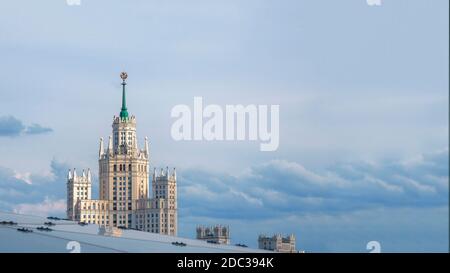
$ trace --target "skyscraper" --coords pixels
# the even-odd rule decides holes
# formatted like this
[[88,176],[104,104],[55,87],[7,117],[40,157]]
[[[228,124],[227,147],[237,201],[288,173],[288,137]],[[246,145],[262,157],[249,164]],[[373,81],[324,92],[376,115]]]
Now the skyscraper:
[[67,200],[67,215],[69,219],[87,223],[92,223],[104,226],[131,228],[151,232],[172,235],[177,235],[177,193],[176,172],[174,168],[170,174],[168,166],[164,172],[163,168],[158,172],[154,169],[152,179],[152,198],[149,197],[149,166],[150,154],[147,136],[145,137],[144,148],[139,149],[136,131],[136,117],[129,115],[126,103],[126,80],[128,76],[125,72],[121,72],[122,84],[122,106],[119,116],[113,118],[112,133],[108,141],[107,148],[104,150],[103,138],[100,138],[99,159],[99,200],[91,199],[91,181],[90,169],[86,176],[84,169],[82,177],[78,177],[75,170],[69,170],[67,186],[68,193]]

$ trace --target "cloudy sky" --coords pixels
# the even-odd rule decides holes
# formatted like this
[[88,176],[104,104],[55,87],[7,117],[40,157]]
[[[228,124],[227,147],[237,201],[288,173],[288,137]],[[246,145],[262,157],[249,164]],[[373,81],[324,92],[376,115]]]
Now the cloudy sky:
[[[110,136],[112,117],[120,111],[121,90],[119,72],[128,71],[128,109],[137,117],[139,142],[148,135],[152,154],[151,167],[175,166],[179,175],[179,235],[193,238],[196,224],[229,224],[233,241],[255,246],[258,234],[293,233],[297,234],[297,247],[309,251],[366,251],[366,242],[379,240],[383,251],[448,251],[448,99],[448,19],[448,0],[384,0],[380,6],[369,6],[365,0],[332,1],[194,0],[147,1],[81,0],[81,6],[68,6],[65,0],[39,1],[19,0],[4,2],[0,11],[0,51],[2,83],[0,95],[0,209],[26,213],[63,215],[65,208],[65,177],[68,168],[90,168],[97,172],[98,138]],[[169,133],[173,122],[169,112],[177,104],[193,105],[194,96],[202,96],[204,104],[247,104],[280,105],[280,146],[276,152],[261,152],[256,141],[174,141]]]

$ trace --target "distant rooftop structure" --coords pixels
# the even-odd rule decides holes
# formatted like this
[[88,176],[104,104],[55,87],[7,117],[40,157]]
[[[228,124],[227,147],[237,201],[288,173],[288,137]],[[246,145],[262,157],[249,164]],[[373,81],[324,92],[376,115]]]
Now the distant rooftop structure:
[[197,235],[196,236],[197,239],[206,241],[210,243],[221,244],[230,244],[230,231],[228,226],[216,225],[214,226],[207,227],[203,226],[198,226],[196,230]]
[[284,237],[283,238],[280,234],[276,234],[271,237],[269,237],[265,235],[259,235],[258,240],[258,245],[259,249],[269,250],[272,251],[284,253],[297,253],[296,248],[295,240],[295,235],[292,234],[288,236]]
[[[102,253],[106,252],[155,253],[245,253],[267,252],[267,251],[245,247],[217,244],[210,244],[204,241],[129,229],[113,230],[100,229],[99,225],[82,223],[54,218],[18,214],[0,211],[0,236],[1,240],[0,247],[0,252],[57,253],[81,252],[86,253],[98,252]],[[101,235],[103,231],[106,235]]]
[[99,228],[98,234],[100,235],[107,236],[121,237],[122,235],[122,229],[116,227],[108,226],[104,226],[100,225]]

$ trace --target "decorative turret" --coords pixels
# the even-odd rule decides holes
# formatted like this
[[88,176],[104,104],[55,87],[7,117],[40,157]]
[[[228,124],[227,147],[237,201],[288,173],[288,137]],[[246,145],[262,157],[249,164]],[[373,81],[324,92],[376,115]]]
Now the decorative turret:
[[101,136],[100,140],[99,151],[99,158],[101,158],[103,156],[104,152],[103,142],[103,138]]
[[82,183],[91,182],[92,178],[91,170],[88,167],[87,172],[84,168],[82,171],[82,172],[81,176],[78,176],[75,167],[72,171],[71,169],[68,170],[67,181],[72,181],[78,183]]
[[144,152],[146,155],[148,159],[149,153],[148,138],[149,137],[145,137],[145,145]]
[[177,178],[176,168],[173,168],[171,173],[169,167],[165,167],[167,168],[161,168],[157,170],[158,169],[154,168],[153,173],[153,181],[167,181],[176,182]]
[[112,154],[113,152],[113,145],[112,138],[113,137],[109,136],[108,149],[108,154]]
[[87,176],[88,183],[89,182],[91,182],[91,173],[90,169],[88,169]]

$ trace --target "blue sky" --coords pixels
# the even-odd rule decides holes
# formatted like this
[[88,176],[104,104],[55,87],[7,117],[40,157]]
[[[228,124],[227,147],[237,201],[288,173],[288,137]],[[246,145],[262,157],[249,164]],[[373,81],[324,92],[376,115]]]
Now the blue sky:
[[[368,6],[364,0],[329,1],[201,1],[82,1],[81,6],[67,6],[64,0],[40,1],[19,0],[4,2],[0,11],[0,48],[2,84],[0,98],[0,209],[46,214],[64,211],[65,187],[64,177],[68,168],[90,168],[97,172],[98,139],[110,135],[112,117],[120,111],[120,71],[128,71],[128,109],[137,117],[140,142],[148,135],[152,154],[151,167],[176,166],[179,174],[180,235],[193,237],[195,224],[212,223],[230,224],[234,241],[255,245],[258,233],[297,233],[299,248],[314,251],[365,251],[367,241],[379,240],[386,251],[448,251],[448,1],[400,0],[384,0],[381,6]],[[280,146],[276,152],[260,152],[258,142],[175,142],[170,135],[172,107],[178,104],[192,105],[194,96],[202,96],[205,104],[280,104]]]

